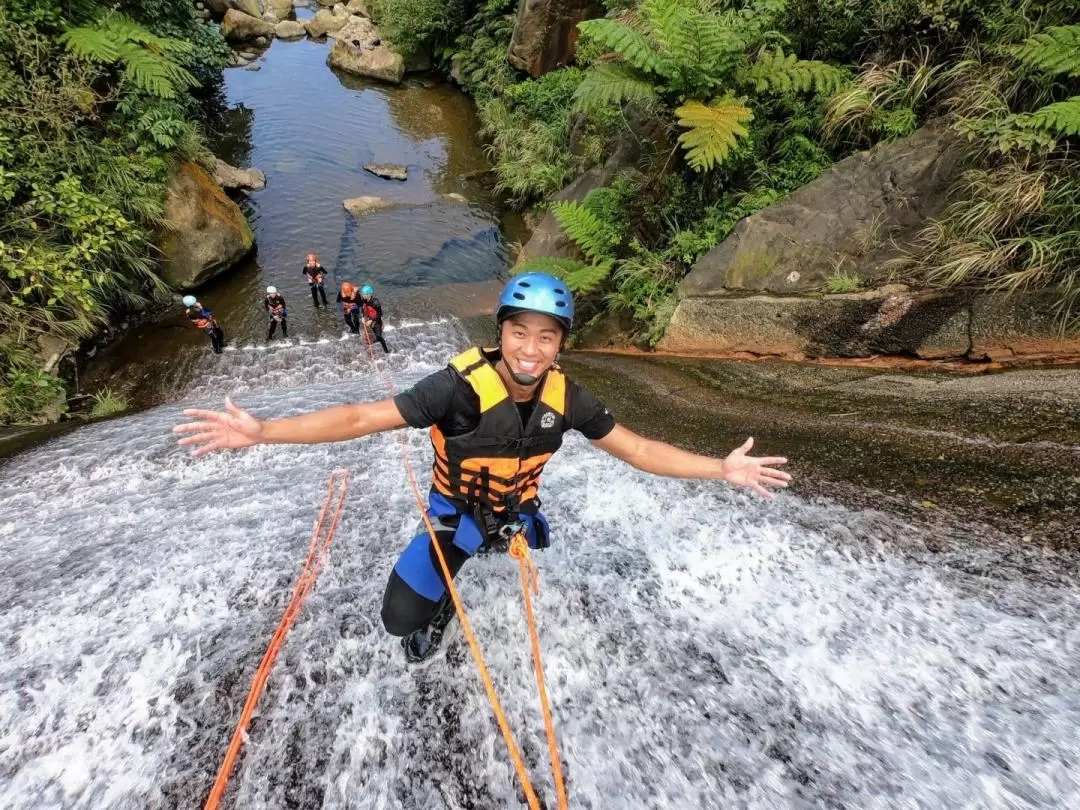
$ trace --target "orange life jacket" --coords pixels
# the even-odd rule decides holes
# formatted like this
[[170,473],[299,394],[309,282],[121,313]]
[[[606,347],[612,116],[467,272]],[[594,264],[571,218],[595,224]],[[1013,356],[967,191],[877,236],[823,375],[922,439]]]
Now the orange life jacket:
[[430,435],[434,450],[433,487],[463,511],[471,511],[479,504],[496,513],[510,512],[516,516],[523,503],[536,498],[543,468],[554,452],[561,446],[565,423],[567,379],[556,365],[545,376],[539,396],[527,425],[522,424],[518,408],[492,363],[477,346],[459,355],[450,362],[450,368],[473,388],[480,400],[480,421],[470,433],[447,438],[436,425],[431,428]]

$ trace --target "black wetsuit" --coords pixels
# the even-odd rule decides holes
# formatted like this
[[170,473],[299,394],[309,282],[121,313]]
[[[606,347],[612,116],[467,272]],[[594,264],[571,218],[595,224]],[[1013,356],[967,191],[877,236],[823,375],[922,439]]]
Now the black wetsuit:
[[342,307],[344,321],[353,334],[358,334],[360,330],[360,316],[359,295],[355,293],[353,295],[346,297],[339,291],[336,300]]
[[185,311],[187,316],[197,328],[201,329],[210,338],[213,352],[217,354],[221,353],[224,346],[224,331],[217,323],[213,316],[212,311],[205,307],[188,307]]
[[324,280],[326,272],[322,266],[318,264],[314,267],[310,267],[305,264],[303,270],[303,274],[308,281],[314,306],[318,308],[320,295],[323,307],[328,307],[328,303],[324,287]]
[[272,295],[267,295],[264,300],[264,304],[269,320],[269,327],[267,336],[267,340],[273,339],[279,320],[281,324],[282,334],[283,338],[287,338],[287,314],[285,300],[279,293]]
[[390,352],[383,335],[382,308],[378,298],[372,295],[360,298],[361,312],[365,324],[370,330],[374,340],[380,343],[386,354]]

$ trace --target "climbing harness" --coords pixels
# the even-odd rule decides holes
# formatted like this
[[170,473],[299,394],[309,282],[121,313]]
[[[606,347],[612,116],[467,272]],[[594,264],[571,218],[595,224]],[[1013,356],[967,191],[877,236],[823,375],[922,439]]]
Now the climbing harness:
[[[258,701],[264,689],[280,647],[298,615],[304,600],[312,588],[338,524],[348,486],[349,470],[334,470],[329,480],[327,492],[312,537],[306,560],[297,581],[290,601],[257,670],[247,699],[223,761],[203,810],[216,810],[223,796],[240,748],[247,736],[246,730]],[[331,521],[327,527],[326,520],[333,501],[334,505]]]
[[[541,810],[541,806],[534,790],[522,757],[506,718],[478,643],[455,585],[415,476],[403,431],[397,431],[409,484],[442,571],[444,580],[460,621],[500,730],[531,810]],[[531,594],[539,594],[538,570],[530,556],[523,522],[517,521],[500,529],[500,536],[505,528],[511,541],[509,554],[518,561],[534,664],[559,810],[565,810],[568,806],[554,726],[546,689]],[[370,331],[365,326],[365,338],[371,361],[379,369],[385,385],[392,396],[398,392],[387,372],[376,364]]]

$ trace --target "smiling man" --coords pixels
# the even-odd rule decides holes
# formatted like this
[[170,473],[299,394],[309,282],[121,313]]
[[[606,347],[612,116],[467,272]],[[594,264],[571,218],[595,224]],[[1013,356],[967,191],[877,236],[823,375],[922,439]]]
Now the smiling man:
[[[491,349],[472,348],[452,359],[447,368],[423,379],[406,392],[380,402],[345,405],[287,419],[260,421],[226,399],[226,412],[187,410],[183,413],[201,421],[176,426],[174,432],[194,434],[178,441],[183,445],[198,445],[193,455],[263,443],[311,443],[343,441],[402,427],[429,428],[435,456],[428,514],[453,577],[476,552],[503,547],[511,534],[522,528],[532,549],[549,546],[548,523],[540,511],[538,492],[542,470],[568,430],[577,430],[601,449],[643,471],[670,477],[724,480],[772,498],[766,487],[786,487],[792,477],[774,468],[787,462],[784,458],[757,458],[745,455],[753,446],[752,438],[722,460],[700,455],[640,436],[617,423],[598,397],[568,379],[555,362],[572,327],[574,306],[564,282],[539,272],[515,276],[502,291],[497,312],[499,347]],[[382,620],[388,632],[401,637],[406,659],[415,663],[435,652],[454,611],[428,531],[423,523],[390,574],[383,601]]]

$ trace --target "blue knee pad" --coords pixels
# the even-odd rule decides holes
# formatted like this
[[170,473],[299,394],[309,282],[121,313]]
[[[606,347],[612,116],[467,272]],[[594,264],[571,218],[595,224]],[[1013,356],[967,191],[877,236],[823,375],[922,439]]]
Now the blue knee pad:
[[432,563],[429,546],[432,541],[428,533],[425,532],[414,537],[397,562],[394,569],[404,582],[414,591],[425,598],[436,603],[446,591],[441,576]]

